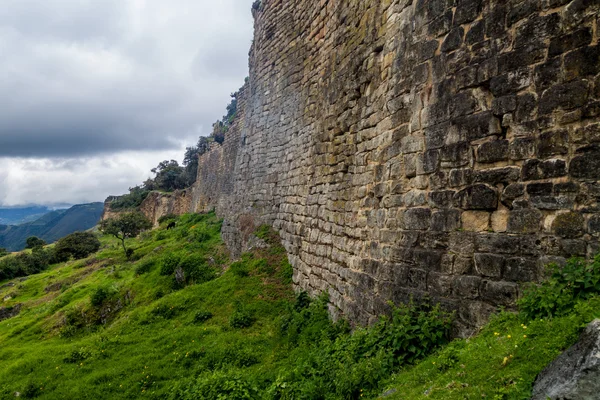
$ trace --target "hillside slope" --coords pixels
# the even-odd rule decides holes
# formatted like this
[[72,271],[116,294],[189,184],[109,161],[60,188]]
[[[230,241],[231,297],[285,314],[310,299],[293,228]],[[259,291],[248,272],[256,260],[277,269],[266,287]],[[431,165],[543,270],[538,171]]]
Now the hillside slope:
[[18,251],[24,249],[26,239],[31,236],[36,236],[41,238],[47,242],[51,243],[67,235],[76,231],[83,231],[91,228],[95,226],[101,217],[103,210],[103,203],[91,203],[89,204],[77,205],[65,210],[58,210],[47,213],[35,221],[16,226],[8,226],[4,225],[0,226],[0,247],[4,247],[11,251]]
[[326,298],[311,300],[304,295],[293,294],[290,268],[284,251],[273,232],[263,227],[258,230],[255,250],[232,263],[219,236],[221,222],[212,214],[182,216],[173,230],[160,228],[128,243],[135,250],[132,262],[125,259],[117,241],[104,236],[102,251],[87,259],[61,264],[30,278],[0,283],[0,398],[66,399],[71,398],[118,399],[146,398],[155,399],[350,399],[377,398],[389,388],[385,397],[404,399],[528,399],[535,376],[563,350],[574,342],[583,325],[599,315],[600,300],[597,296],[582,302],[565,316],[524,322],[519,315],[503,313],[473,338],[445,344],[442,320],[446,317],[433,309],[398,308],[392,316],[369,329],[357,329],[351,334],[343,321],[334,324],[329,320]]

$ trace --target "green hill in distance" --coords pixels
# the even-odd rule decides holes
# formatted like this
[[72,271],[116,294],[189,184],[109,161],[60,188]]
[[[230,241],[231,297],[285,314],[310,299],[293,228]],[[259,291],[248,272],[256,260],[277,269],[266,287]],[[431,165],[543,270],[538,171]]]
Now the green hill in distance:
[[61,207],[49,208],[45,206],[31,205],[33,206],[17,207],[0,207],[0,225],[19,225],[37,220],[46,214],[56,209],[65,209],[69,207]]
[[20,225],[0,225],[0,246],[11,251],[17,251],[22,250],[25,246],[26,239],[31,236],[36,236],[44,240],[49,244],[73,232],[87,230],[93,227],[98,223],[103,211],[103,203],[98,202],[89,204],[77,205],[65,210],[57,210],[46,213],[34,221],[25,223]]

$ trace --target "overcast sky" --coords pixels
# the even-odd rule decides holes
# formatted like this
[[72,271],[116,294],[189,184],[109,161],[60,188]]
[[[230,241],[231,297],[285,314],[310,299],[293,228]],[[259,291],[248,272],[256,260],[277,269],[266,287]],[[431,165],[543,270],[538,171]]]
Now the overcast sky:
[[224,115],[231,93],[240,87],[248,73],[248,52],[252,38],[251,0],[2,0],[0,15],[0,205],[77,203],[99,201],[112,194],[121,194],[150,176],[150,169],[164,159],[182,159],[184,147],[195,143],[200,135],[210,135],[212,123]]

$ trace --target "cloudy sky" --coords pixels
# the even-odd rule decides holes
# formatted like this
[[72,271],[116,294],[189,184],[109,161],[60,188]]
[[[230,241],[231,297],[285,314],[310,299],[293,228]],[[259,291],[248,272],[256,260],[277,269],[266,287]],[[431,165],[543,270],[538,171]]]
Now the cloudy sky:
[[0,195],[0,205],[79,203],[104,200],[108,195],[121,193],[150,176],[149,170],[165,159],[182,159],[184,147],[195,143],[200,135],[209,135],[212,123],[223,115],[231,93],[240,87],[248,73],[248,52],[252,38],[251,0],[2,0],[0,11]]

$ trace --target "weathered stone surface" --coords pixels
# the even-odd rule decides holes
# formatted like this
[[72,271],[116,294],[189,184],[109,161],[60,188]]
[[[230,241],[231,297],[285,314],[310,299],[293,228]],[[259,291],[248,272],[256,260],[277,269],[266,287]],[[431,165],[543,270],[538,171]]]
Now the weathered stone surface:
[[569,172],[574,178],[585,179],[597,179],[600,175],[600,148],[594,147],[581,150],[580,154],[573,158],[569,166]]
[[467,210],[493,210],[497,208],[498,202],[498,196],[497,191],[486,185],[481,184],[477,185],[471,186],[457,193],[454,198],[457,207]]
[[557,216],[552,225],[553,231],[559,236],[567,238],[572,238],[580,236],[583,234],[584,224],[584,218],[582,214],[578,212],[568,212]]
[[488,277],[499,278],[502,276],[502,272],[504,265],[505,260],[504,256],[492,254],[475,254],[475,266],[477,273],[484,277]]
[[506,140],[497,140],[484,143],[478,148],[477,153],[477,158],[478,162],[487,163],[501,161],[508,159],[509,142]]
[[536,268],[548,257],[588,256],[598,248],[600,204],[600,117],[599,6],[593,0],[525,0],[485,2],[479,0],[382,2],[378,0],[325,3],[314,0],[291,0],[287,3],[263,0],[261,10],[254,13],[256,33],[251,50],[249,80],[239,93],[237,112],[222,144],[215,143],[199,159],[197,182],[183,193],[153,195],[142,208],[155,222],[163,213],[202,212],[214,209],[224,219],[222,236],[236,257],[248,244],[250,228],[269,223],[279,232],[294,270],[294,285],[314,295],[328,290],[335,315],[344,315],[358,323],[373,321],[387,300],[400,301],[432,294],[441,301],[457,305],[458,326],[474,328],[496,305],[512,306],[519,283],[540,278]]
[[600,320],[595,320],[587,326],[576,344],[568,349],[541,372],[536,379],[533,390],[532,399],[537,400],[556,399],[585,400],[597,398],[600,391],[600,347]]
[[511,211],[509,215],[508,222],[507,231],[511,233],[527,234],[528,233],[537,233],[540,229],[542,215],[540,211],[536,209],[526,209],[520,210]]

